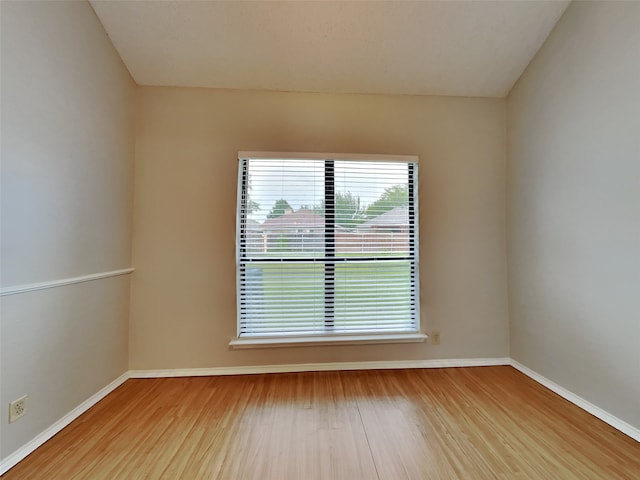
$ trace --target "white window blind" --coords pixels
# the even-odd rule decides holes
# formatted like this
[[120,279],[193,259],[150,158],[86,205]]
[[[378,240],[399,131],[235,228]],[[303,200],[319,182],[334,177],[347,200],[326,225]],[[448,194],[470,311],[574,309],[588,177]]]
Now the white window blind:
[[238,337],[271,337],[275,336],[418,332],[419,327],[417,162],[368,160],[240,157],[239,174],[237,233]]

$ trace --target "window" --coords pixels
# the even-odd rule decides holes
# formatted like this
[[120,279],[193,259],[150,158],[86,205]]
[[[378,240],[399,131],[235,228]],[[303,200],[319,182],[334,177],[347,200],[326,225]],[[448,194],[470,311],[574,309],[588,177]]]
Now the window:
[[354,335],[384,335],[419,334],[418,235],[417,157],[357,156],[302,154],[256,154],[240,152],[237,233],[238,339],[345,336]]

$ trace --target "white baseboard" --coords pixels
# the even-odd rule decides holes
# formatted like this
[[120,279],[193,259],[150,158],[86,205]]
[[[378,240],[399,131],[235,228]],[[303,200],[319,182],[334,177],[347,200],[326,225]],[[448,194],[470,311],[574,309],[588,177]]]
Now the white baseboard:
[[129,378],[129,373],[126,372],[103,388],[64,416],[23,446],[5,458],[0,461],[0,475],[2,475],[35,450],[51,438],[114,390]]
[[414,361],[377,361],[320,363],[247,366],[205,368],[187,369],[137,370],[129,371],[130,378],[162,378],[175,377],[231,375],[277,373],[287,373],[317,371],[370,370],[383,369],[445,368],[460,367],[510,365],[510,358],[499,358],[453,359],[418,360]]
[[584,399],[534,371],[516,361],[511,358],[511,366],[515,368],[538,383],[546,387],[555,393],[608,424],[618,430],[639,442],[640,442],[640,429],[629,424]]

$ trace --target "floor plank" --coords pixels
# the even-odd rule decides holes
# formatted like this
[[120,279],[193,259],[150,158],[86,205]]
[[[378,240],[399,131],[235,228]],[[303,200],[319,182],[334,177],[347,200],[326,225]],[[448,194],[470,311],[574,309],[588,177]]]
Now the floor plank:
[[278,479],[367,479],[525,479],[636,480],[640,478],[640,444],[544,388],[511,367],[502,367],[326,372],[260,375],[129,380],[3,476],[3,480],[76,479],[106,480],[121,479]]

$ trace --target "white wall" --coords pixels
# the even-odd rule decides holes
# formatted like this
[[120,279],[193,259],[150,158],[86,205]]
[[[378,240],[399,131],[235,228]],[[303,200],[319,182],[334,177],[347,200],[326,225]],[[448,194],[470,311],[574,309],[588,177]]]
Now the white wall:
[[[505,169],[505,101],[499,99],[358,95],[310,94],[143,87],[138,92],[134,226],[134,275],[132,291],[130,363],[132,369],[161,369],[320,362],[407,360],[509,356],[506,290]],[[411,344],[230,350],[227,342],[236,335],[235,258],[235,212],[238,150],[411,154],[420,156],[421,301],[424,330],[440,329],[442,345]]]
[[640,423],[640,2],[573,2],[508,98],[508,206],[511,354],[514,359],[639,429]]
[[[109,271],[130,266],[131,214],[134,135],[133,115],[135,86],[87,2],[2,2],[1,8],[2,198],[1,286],[5,288]],[[128,369],[128,317],[129,277],[123,276],[81,284],[1,297],[0,457],[4,458]],[[7,402],[28,393],[28,414],[16,423],[7,424]]]

